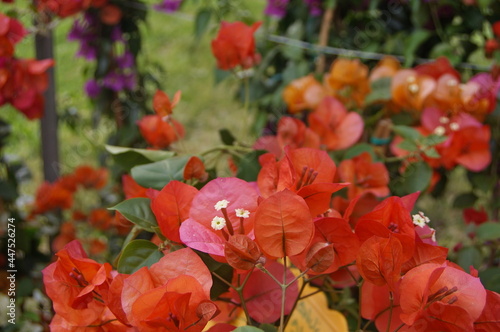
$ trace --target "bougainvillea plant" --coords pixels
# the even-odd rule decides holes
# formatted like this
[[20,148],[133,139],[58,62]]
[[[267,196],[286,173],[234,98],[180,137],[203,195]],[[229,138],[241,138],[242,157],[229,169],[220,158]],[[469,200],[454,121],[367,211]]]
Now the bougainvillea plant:
[[25,36],[28,33],[21,23],[17,20],[0,13],[0,106],[6,104],[10,104],[25,115],[29,120],[41,118],[43,114],[44,99],[43,94],[48,85],[47,69],[54,65],[54,61],[50,59],[43,60],[27,59],[19,58],[14,55],[15,45],[21,41]]
[[[316,292],[324,292],[332,308],[341,311],[345,317],[338,325],[358,330],[375,328],[379,331],[494,331],[500,327],[499,305],[500,295],[484,286],[475,267],[463,268],[447,259],[448,249],[438,245],[436,231],[429,226],[430,220],[422,211],[413,211],[420,192],[397,196],[390,194],[388,170],[369,151],[344,159],[337,165],[327,151],[333,146],[349,147],[359,141],[363,131],[363,118],[357,113],[347,111],[344,104],[363,103],[365,99],[343,94],[344,102],[324,91],[307,125],[295,118],[282,118],[278,135],[261,138],[259,145],[273,147],[257,154],[242,146],[229,145],[223,149],[241,157],[233,160],[237,176],[219,177],[199,156],[167,155],[168,151],[131,149],[108,146],[108,151],[116,156],[129,153],[149,159],[130,168],[130,176],[123,178],[128,198],[112,208],[134,224],[113,267],[89,259],[78,242],[70,242],[57,253],[57,260],[44,269],[44,282],[56,312],[50,327],[57,330],[96,326],[105,331],[133,329],[147,332],[160,329],[179,331],[227,331],[238,330],[237,325],[252,325],[268,330],[284,331],[300,302]],[[158,91],[154,103],[157,116],[168,119],[178,96],[173,101]],[[459,115],[466,118],[441,123],[449,131],[456,124],[480,129],[483,125],[471,116]],[[407,140],[415,132],[425,138],[417,129],[399,127],[397,134]],[[349,85],[349,91],[356,90],[352,83],[340,83],[332,78],[333,94]],[[351,128],[353,139],[337,133],[345,127]],[[359,62],[347,62],[349,68],[363,68]],[[258,166],[241,156],[241,152],[251,156]],[[437,150],[443,141],[426,144]],[[429,119],[440,116],[430,112]],[[334,196],[345,190],[346,196]]]
[[[132,176],[139,186],[149,184],[150,172],[163,170],[163,178],[156,178],[155,188],[136,192],[145,197],[130,198],[114,207],[135,225],[124,246],[117,262],[117,272],[108,264],[100,264],[88,258],[78,242],[71,242],[58,252],[58,259],[43,271],[47,293],[54,303],[55,316],[51,324],[53,330],[74,329],[78,326],[97,326],[110,331],[132,327],[146,331],[160,328],[178,330],[201,330],[213,318],[242,314],[247,325],[274,324],[283,331],[298,301],[308,295],[303,293],[306,285],[310,284],[328,294],[332,288],[359,289],[357,326],[374,324],[380,331],[401,329],[416,330],[425,325],[427,330],[494,330],[500,326],[500,318],[494,308],[498,305],[500,294],[485,289],[473,267],[470,273],[446,259],[448,250],[437,244],[435,231],[428,227],[429,219],[421,212],[411,213],[419,193],[402,197],[392,196],[384,199],[354,220],[352,216],[362,203],[360,194],[353,198],[343,213],[331,206],[331,194],[350,184],[335,182],[336,166],[326,152],[313,148],[286,148],[283,157],[268,156],[254,183],[233,177],[215,178],[191,186],[185,178],[187,160],[180,162],[177,156],[154,163],[137,166],[132,169]],[[142,231],[154,233],[160,238],[159,245],[145,239],[132,239]],[[237,326],[218,324],[212,330],[231,331]]]

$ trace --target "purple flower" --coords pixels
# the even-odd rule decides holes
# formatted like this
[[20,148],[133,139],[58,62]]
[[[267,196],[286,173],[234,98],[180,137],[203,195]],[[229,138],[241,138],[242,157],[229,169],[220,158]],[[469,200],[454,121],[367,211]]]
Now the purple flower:
[[96,80],[90,79],[92,80],[87,81],[84,88],[86,93],[89,97],[94,99],[95,98],[98,96],[101,91],[101,88]]
[[114,71],[109,73],[104,77],[103,82],[103,86],[117,92],[121,91],[125,89],[129,90],[133,90],[136,86],[136,76],[134,72],[130,72],[126,73],[122,72]]
[[280,18],[284,17],[286,13],[286,8],[289,2],[289,0],[268,0],[268,3],[264,11],[265,16],[266,15],[275,17]]
[[114,26],[111,32],[110,39],[114,42],[120,41],[124,41],[123,36],[123,34],[119,26],[117,25],[115,26]]
[[166,13],[171,13],[176,12],[179,8],[183,0],[163,0],[163,2],[155,5],[153,7],[155,10],[160,11]]
[[132,71],[127,74],[124,74],[123,77],[124,83],[124,87],[128,90],[133,90],[136,88],[137,82],[136,76],[135,72]]
[[305,4],[309,7],[309,14],[312,16],[320,16],[323,12],[321,4],[321,0],[303,0]]
[[97,57],[97,50],[92,44],[88,43],[84,43],[82,42],[79,49],[76,54],[78,57],[82,57],[86,59],[87,60],[95,60]]
[[74,21],[73,25],[68,34],[68,40],[73,41],[80,41],[80,47],[77,53],[77,56],[83,57],[88,60],[92,60],[96,59],[97,53],[97,47],[98,33],[95,28],[99,21],[96,16],[87,13],[80,19]]
[[133,55],[129,51],[125,51],[125,52],[123,55],[119,56],[116,58],[116,62],[119,68],[124,69],[130,68],[134,67],[134,59]]

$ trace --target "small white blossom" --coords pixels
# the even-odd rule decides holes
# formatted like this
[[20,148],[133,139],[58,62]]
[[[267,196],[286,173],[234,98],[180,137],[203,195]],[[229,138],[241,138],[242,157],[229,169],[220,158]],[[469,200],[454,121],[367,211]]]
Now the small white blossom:
[[243,209],[235,209],[236,216],[238,217],[245,218],[249,218],[250,212],[250,211]]
[[416,82],[416,77],[412,75],[413,76],[409,76],[407,77],[407,81],[408,83],[412,83]]
[[431,228],[430,228],[432,232],[432,236],[431,239],[433,242],[437,242],[436,237],[436,233],[435,229]]
[[434,131],[435,134],[441,136],[445,134],[446,130],[443,126],[439,126],[435,128]]
[[211,223],[211,227],[216,230],[220,230],[225,227],[226,223],[225,219],[221,217],[215,216],[217,217],[214,217]]
[[447,86],[450,87],[454,87],[458,85],[458,83],[455,79],[451,79],[447,81]]
[[460,129],[460,125],[458,123],[454,122],[453,122],[451,123],[450,124],[450,128],[452,131],[456,131]]
[[419,92],[419,85],[415,83],[411,83],[410,85],[409,83],[408,90],[411,92],[409,93],[415,94]]
[[430,219],[423,214],[424,213],[420,211],[418,214],[413,215],[413,224],[417,226],[422,227],[426,225],[426,224],[430,222]]
[[222,200],[217,202],[214,206],[215,210],[219,211],[224,208],[228,208],[227,207],[230,202],[224,199]]
[[449,123],[450,119],[447,117],[443,116],[439,118],[439,121],[441,124],[445,124]]

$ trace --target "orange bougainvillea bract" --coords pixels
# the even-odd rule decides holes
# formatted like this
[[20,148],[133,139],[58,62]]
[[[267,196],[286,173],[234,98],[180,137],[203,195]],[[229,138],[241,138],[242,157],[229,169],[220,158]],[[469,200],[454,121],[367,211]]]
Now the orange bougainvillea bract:
[[222,22],[221,27],[216,38],[212,42],[212,51],[217,60],[217,65],[220,69],[229,70],[239,66],[243,68],[248,68],[260,62],[260,55],[256,53],[255,46],[254,33],[260,26],[262,22],[256,22],[251,27],[241,22],[235,22],[231,23],[227,22]]

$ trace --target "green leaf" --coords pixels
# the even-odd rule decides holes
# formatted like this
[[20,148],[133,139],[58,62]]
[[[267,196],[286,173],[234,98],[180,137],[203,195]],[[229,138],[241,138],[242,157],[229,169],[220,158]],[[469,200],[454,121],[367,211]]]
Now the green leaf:
[[304,26],[302,22],[303,21],[297,20],[287,28],[286,35],[286,37],[297,40],[302,40],[304,33]]
[[[469,57],[467,58],[468,62],[473,63],[478,65],[489,66],[492,64],[493,60],[491,59],[486,58],[485,53],[483,48],[478,48],[478,49],[470,53]],[[493,52],[496,53],[497,51]]]
[[406,45],[404,54],[405,58],[405,66],[408,67],[412,65],[415,59],[415,54],[418,49],[422,43],[426,41],[432,34],[429,30],[417,29],[409,36],[408,41]]
[[158,250],[158,246],[151,242],[147,240],[140,239],[131,241],[123,250],[120,256],[118,263],[118,273],[131,274],[135,272],[141,268],[145,266],[149,267],[153,264],[159,261],[164,255]]
[[261,166],[258,160],[261,155],[267,152],[263,150],[257,150],[246,154],[241,158],[239,158],[236,162],[238,169],[236,176],[241,179],[247,181],[256,181],[258,174],[261,169]]
[[465,247],[459,251],[457,260],[457,264],[461,266],[464,270],[469,271],[470,266],[476,267],[476,268],[480,266],[482,262],[482,256],[480,252],[477,248],[473,247]]
[[277,332],[277,327],[273,325],[265,323],[266,324],[262,324],[258,327],[261,329],[265,332]]
[[172,180],[183,180],[183,171],[185,165],[191,156],[182,156],[174,157],[157,162],[144,165],[135,166],[131,170],[131,174],[135,181],[140,185],[147,188],[152,188],[160,190]]
[[261,329],[253,326],[240,326],[233,330],[233,332],[263,332],[265,331]]
[[433,147],[429,147],[425,149],[424,152],[425,155],[430,158],[440,158],[440,155],[437,150]]
[[391,86],[392,78],[388,77],[383,77],[371,83],[371,92],[366,96],[365,103],[370,104],[374,102],[387,101],[392,99]]
[[449,138],[446,136],[439,135],[433,134],[431,134],[431,135],[423,137],[420,138],[419,141],[422,145],[430,146],[434,146],[444,142]]
[[496,222],[487,222],[482,224],[477,228],[476,235],[478,238],[484,241],[495,240],[500,239],[500,223]]
[[209,25],[212,13],[212,10],[209,8],[203,8],[197,12],[195,20],[195,36],[196,40],[200,40],[203,35],[207,30],[208,25]]
[[485,270],[479,273],[479,275],[481,282],[484,286],[487,289],[496,292],[500,292],[500,267],[493,267]]
[[124,147],[109,145],[105,145],[106,150],[113,155],[128,153],[133,153],[141,155],[151,161],[158,161],[175,156],[175,152],[171,151],[153,150],[143,149]]
[[[453,46],[446,42],[443,42],[438,44],[433,47],[430,53],[430,57],[433,58],[437,58],[443,56],[447,57],[452,65],[455,66],[461,62],[461,55],[457,53],[457,48]],[[482,50],[480,51],[484,54]]]
[[480,8],[484,10],[489,8],[488,7],[492,4],[493,0],[478,0],[477,3]]
[[491,179],[491,176],[487,174],[470,172],[468,173],[469,179],[470,181],[474,188],[475,188],[482,191],[483,192],[487,192],[492,189],[494,183]]
[[151,150],[132,148],[109,145],[105,145],[105,149],[112,155],[115,162],[128,171],[133,167],[139,165],[145,164],[162,160],[173,157],[176,153],[171,151]]
[[222,142],[226,145],[233,145],[236,140],[236,139],[233,135],[228,129],[224,128],[219,130],[219,135]]
[[475,203],[478,198],[474,193],[470,192],[467,193],[462,193],[455,197],[453,204],[454,209],[455,208],[461,208],[461,209],[470,207],[474,206]]
[[281,52],[285,58],[292,60],[299,60],[303,58],[303,56],[304,50],[299,47],[291,45],[281,45]]
[[414,121],[413,117],[412,116],[409,112],[400,112],[402,113],[398,113],[391,116],[391,119],[394,125],[401,125],[410,126]]
[[214,73],[214,84],[218,84],[225,80],[226,79],[232,76],[231,72],[227,70],[222,70],[218,68],[215,68]]
[[424,190],[429,186],[432,175],[432,169],[426,162],[420,161],[421,162],[412,163],[406,167],[405,173],[402,176],[391,183],[391,186],[395,193],[399,195],[404,195]]
[[376,158],[376,155],[374,151],[373,146],[367,143],[360,143],[353,146],[346,150],[344,155],[343,158],[344,160],[349,159],[351,159],[363,153],[364,152],[368,152],[372,156],[372,160]]
[[415,129],[411,127],[402,125],[397,125],[392,127],[393,131],[400,136],[406,139],[412,140],[414,141],[418,140],[421,136],[421,134]]
[[[286,37],[295,40],[302,40],[304,35],[304,26],[301,20],[298,20],[291,24],[288,28],[286,32]],[[292,45],[288,45],[284,44],[286,45],[281,45],[281,53],[288,59],[294,60],[298,60],[302,58],[303,53],[303,49],[299,47]]]
[[410,152],[414,152],[419,150],[419,148],[413,141],[407,140],[402,140],[397,146],[402,149]]
[[14,201],[18,196],[17,188],[16,184],[15,184],[10,181],[0,180],[0,186],[2,189],[0,192],[0,198],[1,198],[6,201]]
[[[287,84],[296,79],[305,76],[309,71],[309,66],[307,61],[289,61],[286,67],[283,72],[283,84]],[[282,96],[281,91],[277,97],[278,97],[281,102],[282,100]]]
[[149,232],[154,232],[154,227],[158,226],[156,219],[150,207],[150,198],[133,198],[124,201],[108,209],[118,211],[128,220],[140,227]]
[[430,18],[428,8],[422,1],[412,1],[411,4],[411,20],[412,22],[415,27],[420,28],[429,21]]

